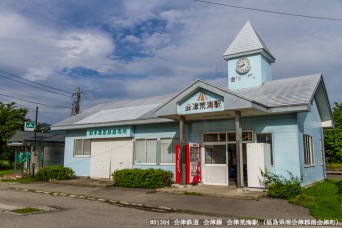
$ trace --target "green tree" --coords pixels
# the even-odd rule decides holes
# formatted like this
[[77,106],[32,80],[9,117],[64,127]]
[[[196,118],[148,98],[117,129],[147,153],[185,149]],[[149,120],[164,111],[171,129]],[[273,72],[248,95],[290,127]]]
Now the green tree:
[[335,102],[335,106],[333,109],[333,113],[335,124],[335,128],[333,129],[326,129],[324,133],[325,133],[325,138],[324,136],[325,144],[326,156],[327,162],[342,163],[342,103],[339,103]]
[[19,108],[14,104],[16,103],[12,102],[7,104],[0,102],[0,160],[7,160],[12,162],[14,159],[14,150],[13,148],[7,147],[7,142],[8,138],[14,134],[16,130],[23,130],[24,126],[23,124],[25,120],[25,117],[28,112],[28,110],[24,108]]

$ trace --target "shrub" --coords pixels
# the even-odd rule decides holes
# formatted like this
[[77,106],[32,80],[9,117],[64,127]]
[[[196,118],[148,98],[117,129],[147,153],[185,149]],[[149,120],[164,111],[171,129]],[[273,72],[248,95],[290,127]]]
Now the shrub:
[[4,160],[0,160],[0,170],[4,170],[8,169],[13,168],[12,163],[11,165],[10,161]]
[[54,179],[59,180],[63,180],[70,179],[74,177],[74,172],[71,168],[60,166],[62,165],[55,165],[51,166],[45,167],[37,171],[36,176],[35,176],[37,180],[44,181],[48,181]]
[[160,169],[153,169],[151,168],[146,170],[142,169],[124,169],[115,171],[112,175],[113,181],[114,186],[121,187],[139,188],[152,189],[161,188],[166,186],[170,186],[172,184],[173,174],[171,171],[167,171]]
[[302,178],[295,177],[292,173],[287,171],[290,177],[286,178],[283,176],[271,173],[269,173],[266,169],[266,173],[261,171],[262,176],[266,179],[265,183],[267,190],[267,196],[271,198],[290,199],[295,197],[299,195],[303,192],[303,188],[301,186]]

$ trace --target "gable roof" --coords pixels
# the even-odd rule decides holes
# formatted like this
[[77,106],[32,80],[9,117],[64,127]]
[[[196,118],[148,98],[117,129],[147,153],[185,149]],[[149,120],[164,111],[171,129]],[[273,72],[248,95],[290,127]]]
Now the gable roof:
[[317,86],[321,78],[321,74],[315,74],[317,75],[312,75],[296,77],[289,78],[270,81],[265,82],[262,86],[240,89],[232,90],[236,93],[244,96],[259,102],[265,105],[270,108],[275,107],[298,105],[308,104],[311,100]]
[[224,98],[225,106],[224,110],[235,110],[253,108],[263,112],[267,111],[266,107],[262,104],[242,95],[229,90],[223,89],[200,80],[196,80],[195,82],[191,84],[182,91],[173,97],[168,101],[157,109],[156,112],[158,116],[169,116],[177,114],[177,105],[187,98],[200,89],[204,89],[213,93],[219,95]]
[[235,92],[265,105],[269,108],[269,111],[274,113],[278,112],[295,111],[306,111],[310,110],[313,99],[316,100],[320,115],[323,122],[327,120],[327,127],[333,127],[333,117],[324,83],[323,77],[320,73],[315,75],[301,76],[265,82],[262,86],[256,87],[233,90]]
[[312,75],[269,81],[258,87],[249,88],[234,90],[229,90],[215,86],[200,80],[195,81],[179,93],[175,94],[133,100],[117,101],[98,105],[79,114],[68,118],[51,126],[52,130],[78,129],[82,129],[95,127],[155,123],[169,122],[174,120],[159,117],[166,116],[171,113],[177,113],[177,102],[184,100],[199,88],[205,89],[224,97],[226,102],[225,107],[231,110],[236,110],[250,108],[265,113],[301,112],[310,110],[311,101],[315,98],[321,117],[322,121],[332,121],[332,114],[324,84],[322,74]]
[[227,49],[223,55],[226,60],[228,60],[228,58],[234,57],[239,55],[240,57],[243,53],[247,54],[251,54],[261,52],[272,62],[276,61],[275,60],[274,56],[272,55],[270,51],[257,33],[252,26],[248,20],[241,30]]

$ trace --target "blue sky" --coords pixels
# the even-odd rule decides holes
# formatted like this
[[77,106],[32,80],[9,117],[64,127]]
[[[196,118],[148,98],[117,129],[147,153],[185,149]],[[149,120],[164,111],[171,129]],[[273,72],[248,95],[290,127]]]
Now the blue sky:
[[[251,11],[215,5],[189,0],[146,0],[142,1],[132,0],[121,1],[117,0],[89,1],[91,0],[65,1],[28,0],[24,1],[0,0],[0,69],[39,83],[72,92],[79,86],[82,90],[81,111],[101,103],[119,100],[154,96],[178,92],[198,78],[213,84],[227,87],[227,63],[221,56],[248,19],[277,60],[272,67],[273,80],[278,79],[319,73],[323,74],[331,103],[335,101],[342,102],[340,88],[342,84],[341,70],[342,44],[342,22],[295,17]],[[318,0],[283,1],[259,0],[216,0],[215,2],[283,12],[341,19],[342,2],[337,0],[324,1]],[[71,103],[71,97],[62,96],[23,85],[1,77],[0,90],[3,94],[37,102],[69,107]],[[69,116],[71,110],[39,105],[39,122],[55,123]],[[14,101],[30,109],[29,117],[33,118],[36,105],[6,97],[0,96],[2,102]]]

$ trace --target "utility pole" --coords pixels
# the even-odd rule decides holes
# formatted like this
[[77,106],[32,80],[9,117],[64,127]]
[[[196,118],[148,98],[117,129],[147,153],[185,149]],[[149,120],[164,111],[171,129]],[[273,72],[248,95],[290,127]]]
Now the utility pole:
[[[38,125],[38,105],[36,108],[35,122],[34,137],[34,149],[33,153],[34,153],[35,160],[36,162],[37,151],[38,153],[37,146],[37,138],[36,134]],[[32,175],[34,178],[35,174],[35,164],[36,166],[35,162],[32,162]],[[32,155],[31,157],[31,162],[32,160]]]
[[34,154],[36,155],[37,150],[36,147],[37,149],[36,143],[37,145],[36,134],[37,130],[38,118],[38,105],[36,108],[35,122],[34,137]]
[[81,92],[80,87],[77,87],[76,91],[77,92],[73,94],[73,98],[74,98],[71,110],[71,115],[76,115],[80,113],[80,106],[81,96]]

